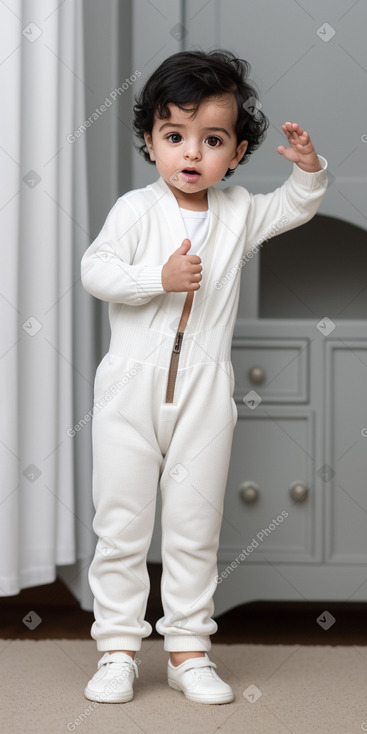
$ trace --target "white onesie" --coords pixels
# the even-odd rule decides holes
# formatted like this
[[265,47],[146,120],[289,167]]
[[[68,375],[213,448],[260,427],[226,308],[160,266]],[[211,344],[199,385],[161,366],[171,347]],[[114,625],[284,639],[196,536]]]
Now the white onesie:
[[[240,185],[224,189],[208,188],[208,212],[181,211],[173,192],[161,176],[154,184],[127,193],[114,204],[99,235],[82,256],[82,284],[93,296],[109,302],[111,337],[109,350],[98,366],[95,380],[93,424],[93,499],[96,511],[92,527],[99,538],[88,576],[94,599],[95,620],[91,632],[99,650],[140,650],[142,638],[149,637],[153,626],[144,618],[150,585],[146,562],[154,525],[157,490],[160,486],[162,502],[162,573],[161,592],[164,615],[156,622],[156,629],[164,638],[165,651],[209,651],[217,625],[213,618],[217,571],[217,553],[234,427],[237,420],[237,409],[233,399],[234,375],[231,360],[231,344],[238,304],[241,272],[245,255],[271,237],[306,222],[315,214],[327,189],[327,172],[307,173],[296,166],[284,184],[269,194],[253,195]],[[190,252],[199,253],[203,267],[199,290],[195,290],[184,334],[179,329],[187,293],[164,291],[161,278],[162,268],[188,235],[193,242]],[[166,393],[170,375],[175,374],[169,400]],[[175,353],[175,373],[169,369]],[[326,161],[320,157],[321,166],[326,169]]]

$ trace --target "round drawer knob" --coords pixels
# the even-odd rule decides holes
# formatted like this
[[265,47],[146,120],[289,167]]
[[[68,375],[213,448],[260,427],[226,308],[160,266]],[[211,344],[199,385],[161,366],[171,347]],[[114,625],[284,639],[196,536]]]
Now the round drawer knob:
[[265,377],[266,377],[264,369],[260,366],[253,366],[253,367],[249,369],[248,374],[250,381],[255,384],[261,384],[265,381]]
[[259,497],[259,491],[258,487],[255,483],[251,482],[244,482],[240,487],[239,491],[241,498],[246,504],[250,504],[256,502]]
[[308,495],[309,491],[308,487],[298,482],[295,482],[290,488],[290,494],[292,499],[298,502],[300,502],[305,501]]

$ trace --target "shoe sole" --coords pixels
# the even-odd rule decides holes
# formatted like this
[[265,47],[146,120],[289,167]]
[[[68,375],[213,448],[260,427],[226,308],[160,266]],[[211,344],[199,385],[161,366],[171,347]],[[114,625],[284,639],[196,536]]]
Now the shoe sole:
[[84,691],[84,696],[89,700],[95,701],[99,703],[122,703],[127,702],[133,699],[134,693],[127,693],[122,696],[115,696],[111,695],[107,697],[92,691],[91,692],[87,687]]
[[195,696],[195,694],[187,693],[175,682],[168,678],[168,683],[170,687],[183,693],[186,698],[191,701],[196,702],[210,704],[222,704],[231,702],[235,699],[233,694],[225,694],[221,697],[216,696],[211,699],[209,697]]

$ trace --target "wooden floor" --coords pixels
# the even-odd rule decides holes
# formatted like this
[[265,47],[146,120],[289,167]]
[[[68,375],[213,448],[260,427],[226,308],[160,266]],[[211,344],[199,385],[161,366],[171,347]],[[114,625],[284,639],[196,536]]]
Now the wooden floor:
[[[269,644],[336,645],[367,645],[367,603],[338,603],[326,602],[256,602],[243,605],[215,618],[219,629],[212,638],[212,642],[230,644]],[[22,590],[18,595],[0,599],[0,638],[15,639],[90,639],[90,629],[94,620],[93,613],[81,610],[77,601],[61,581],[57,579],[55,583]],[[161,564],[148,564],[151,588],[145,617],[153,627],[152,638],[163,639],[154,629],[155,622],[163,615],[160,599]],[[327,630],[323,629],[316,620],[326,609],[337,621]],[[34,630],[30,630],[22,621],[30,611],[35,611],[42,621]]]

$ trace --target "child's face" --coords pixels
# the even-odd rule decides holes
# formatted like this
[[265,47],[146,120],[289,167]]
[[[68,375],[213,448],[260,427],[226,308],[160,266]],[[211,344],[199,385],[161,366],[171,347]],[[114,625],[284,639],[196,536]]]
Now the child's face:
[[[152,132],[143,134],[148,148],[151,160],[155,161],[158,172],[164,179],[178,201],[179,205],[188,208],[205,204],[207,200],[207,189],[221,180],[229,168],[235,169],[247,149],[248,141],[242,141],[238,146],[235,130],[238,112],[235,97],[231,93],[204,99],[200,105],[195,118],[191,117],[193,113],[182,110],[172,103],[168,105],[171,114],[169,119],[160,119],[155,116]],[[190,175],[182,172],[189,167],[198,173]]]

